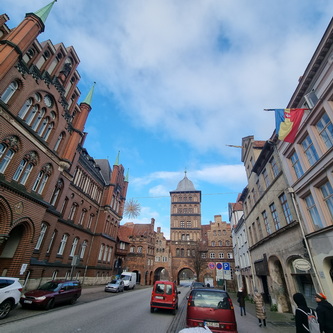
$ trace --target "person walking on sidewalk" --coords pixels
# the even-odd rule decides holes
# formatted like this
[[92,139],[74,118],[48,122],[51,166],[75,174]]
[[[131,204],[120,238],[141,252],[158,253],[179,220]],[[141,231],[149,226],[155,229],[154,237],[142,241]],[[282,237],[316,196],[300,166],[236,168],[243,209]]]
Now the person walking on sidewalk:
[[315,298],[317,305],[316,311],[318,316],[318,320],[320,327],[320,331],[322,332],[329,333],[333,333],[333,308],[332,304],[328,302],[326,296],[322,293],[316,293]]
[[262,325],[262,322],[265,327],[266,327],[266,313],[265,306],[263,298],[263,296],[255,289],[254,295],[254,299],[256,312],[256,317],[258,318],[259,322],[259,327],[263,326]]
[[308,315],[306,314],[310,313],[310,310],[307,305],[304,295],[300,293],[296,293],[292,296],[297,306],[296,310],[295,311],[295,315],[296,333],[309,333],[308,319]]
[[237,293],[237,302],[239,303],[240,311],[240,315],[243,316],[243,312],[246,317],[245,300],[245,292],[244,288],[240,288],[238,292]]

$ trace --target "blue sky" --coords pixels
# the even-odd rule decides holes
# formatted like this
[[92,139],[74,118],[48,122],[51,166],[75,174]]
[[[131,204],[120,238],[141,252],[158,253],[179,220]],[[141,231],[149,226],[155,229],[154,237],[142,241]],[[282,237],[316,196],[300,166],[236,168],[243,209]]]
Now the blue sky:
[[[80,88],[83,100],[93,83],[97,82],[90,115],[85,130],[88,134],[85,145],[90,155],[97,159],[107,158],[112,166],[120,150],[120,161],[129,172],[130,180],[127,198],[137,200],[141,206],[141,215],[132,222],[149,223],[152,217],[169,237],[170,191],[175,190],[186,169],[188,177],[202,193],[202,223],[206,224],[214,220],[214,215],[221,215],[224,221],[228,220],[228,202],[234,202],[246,184],[245,171],[241,161],[241,150],[226,145],[241,145],[242,138],[253,134],[256,140],[268,140],[274,129],[274,113],[264,112],[263,108],[284,108],[287,104],[318,44],[331,18],[333,4],[332,0],[293,0],[287,1],[265,0],[96,0],[59,0],[54,6],[46,22],[46,28],[39,38],[40,42],[49,39],[55,44],[62,42],[66,47],[73,46],[81,61],[78,69],[81,75]],[[9,15],[8,27],[13,28],[22,20],[27,12],[34,12],[48,4],[50,0],[1,0],[0,12]],[[122,222],[130,221],[125,217]]]

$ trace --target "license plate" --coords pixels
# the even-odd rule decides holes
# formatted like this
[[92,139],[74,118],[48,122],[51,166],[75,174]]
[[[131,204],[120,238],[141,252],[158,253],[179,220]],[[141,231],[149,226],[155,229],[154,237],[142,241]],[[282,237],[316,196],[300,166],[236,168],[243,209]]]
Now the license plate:
[[24,303],[28,304],[32,304],[32,301],[30,300],[24,300]]
[[217,322],[206,322],[206,325],[209,327],[219,327],[219,323]]
[[162,301],[163,297],[164,296],[155,296],[156,299],[161,299]]

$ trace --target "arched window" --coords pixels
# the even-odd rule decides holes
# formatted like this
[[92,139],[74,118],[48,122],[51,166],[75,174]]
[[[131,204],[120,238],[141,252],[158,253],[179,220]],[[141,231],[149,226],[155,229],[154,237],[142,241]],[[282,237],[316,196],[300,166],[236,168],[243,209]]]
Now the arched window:
[[33,167],[37,165],[37,153],[32,151],[24,156],[13,176],[13,180],[15,181],[19,181],[20,184],[25,185],[26,182],[33,168]]
[[81,248],[80,255],[80,259],[83,259],[84,257],[85,252],[87,247],[87,241],[85,241],[87,240],[83,241]]
[[68,239],[68,235],[67,234],[63,234],[57,254],[59,255],[63,255],[66,245]]
[[26,101],[20,110],[18,114],[18,116],[19,118],[24,119],[24,117],[25,117],[27,113],[30,109],[33,103],[33,99],[31,98],[27,99]]
[[74,202],[71,207],[68,217],[69,220],[74,220],[76,211],[78,206],[79,205],[75,202]]
[[46,142],[54,126],[54,123],[53,122],[48,125],[46,130],[42,138],[43,138]]
[[18,144],[19,140],[16,136],[12,136],[4,139],[0,145],[0,173],[3,173],[6,169],[15,153],[16,152],[18,151]]
[[80,238],[75,237],[73,241],[70,253],[70,255],[68,256],[72,257],[76,254],[75,253],[79,239]]
[[51,239],[49,245],[47,249],[47,253],[51,253],[49,252],[51,251],[54,240],[57,233],[57,232],[55,229],[52,234]]
[[47,109],[43,108],[39,111],[37,118],[36,116],[35,119],[31,127],[34,131],[36,131],[38,127],[46,112],[46,110]]
[[38,135],[42,136],[45,130],[45,129],[49,123],[50,122],[50,118],[49,117],[45,117],[47,118],[43,119],[43,121],[37,133],[38,133]]
[[34,105],[29,111],[29,113],[28,113],[26,118],[24,119],[27,124],[30,125],[32,121],[35,117],[39,109],[38,105]]
[[14,81],[10,83],[10,84],[3,93],[0,98],[5,103],[7,103],[19,87],[19,85],[17,81]]
[[61,132],[59,136],[54,147],[54,151],[55,151],[57,152],[60,145],[65,136],[64,132]]
[[98,261],[101,261],[103,256],[105,245],[103,244],[101,244],[98,258]]
[[39,250],[44,238],[45,234],[47,230],[47,225],[46,223],[42,223],[41,227],[41,231],[35,247],[35,250]]
[[59,179],[55,187],[55,189],[52,196],[50,203],[51,205],[55,206],[57,202],[57,200],[62,189],[63,189],[64,183],[62,179]]
[[42,169],[39,173],[34,184],[33,183],[32,191],[34,191],[40,194],[42,193],[45,186],[49,178],[49,177],[52,173],[52,166],[49,164],[45,164]]

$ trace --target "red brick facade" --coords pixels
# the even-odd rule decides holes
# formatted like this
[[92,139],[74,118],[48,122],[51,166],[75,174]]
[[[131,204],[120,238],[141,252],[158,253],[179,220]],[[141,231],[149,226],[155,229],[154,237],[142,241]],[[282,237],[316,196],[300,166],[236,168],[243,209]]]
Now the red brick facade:
[[85,283],[105,283],[115,271],[115,256],[119,223],[122,218],[128,183],[124,175],[124,167],[117,162],[111,167],[107,160],[96,160],[90,156],[83,146],[86,135],[84,127],[91,109],[89,96],[93,92],[93,88],[84,101],[79,104],[80,92],[77,86],[80,76],[77,70],[79,59],[74,49],[61,44],[53,45],[49,40],[40,44],[36,38],[44,29],[44,22],[37,14],[29,13],[17,28],[10,30],[6,25],[7,15],[0,15],[0,81],[0,276],[18,276],[27,288],[33,288],[43,280],[58,277],[78,277]]

